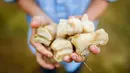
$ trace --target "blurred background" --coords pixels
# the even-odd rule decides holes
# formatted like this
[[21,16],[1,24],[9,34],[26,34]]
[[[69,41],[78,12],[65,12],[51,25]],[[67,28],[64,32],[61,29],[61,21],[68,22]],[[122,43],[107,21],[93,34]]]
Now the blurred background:
[[[130,20],[130,0],[118,0],[118,1],[114,3],[110,3],[110,4],[107,11],[106,12],[100,19],[99,29],[100,28],[104,28],[108,33],[110,37],[109,43],[101,48],[101,52],[100,54],[96,56],[94,55],[90,55],[88,59],[87,63],[92,70],[92,72],[90,72],[84,65],[82,68],[81,73],[130,73],[130,66],[129,68],[130,63],[129,59],[130,43]],[[3,0],[0,0],[0,73],[40,73],[39,71],[39,67],[36,62],[35,57],[31,52],[28,47],[27,42],[27,25],[24,12],[18,8],[16,4],[8,4],[3,2]],[[58,71],[59,73],[63,73],[62,71],[64,70],[62,66]]]

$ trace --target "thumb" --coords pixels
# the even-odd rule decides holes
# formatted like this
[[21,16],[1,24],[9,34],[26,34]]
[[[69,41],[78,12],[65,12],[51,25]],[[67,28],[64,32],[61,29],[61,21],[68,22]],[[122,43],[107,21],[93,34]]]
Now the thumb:
[[37,21],[32,21],[31,23],[31,27],[34,28],[38,28],[40,25],[41,24]]
[[31,23],[31,27],[34,28],[38,28],[40,26],[42,17],[40,16],[34,16],[32,19]]
[[89,48],[91,52],[92,53],[96,55],[99,54],[100,50],[100,48],[95,45],[91,45]]

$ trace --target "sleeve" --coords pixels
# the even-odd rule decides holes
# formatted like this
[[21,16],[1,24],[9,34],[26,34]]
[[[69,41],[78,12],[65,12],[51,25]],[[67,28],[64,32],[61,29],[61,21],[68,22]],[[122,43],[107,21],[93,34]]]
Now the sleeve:
[[109,2],[116,2],[118,0],[106,0]]
[[10,3],[16,2],[16,0],[4,0],[5,2]]

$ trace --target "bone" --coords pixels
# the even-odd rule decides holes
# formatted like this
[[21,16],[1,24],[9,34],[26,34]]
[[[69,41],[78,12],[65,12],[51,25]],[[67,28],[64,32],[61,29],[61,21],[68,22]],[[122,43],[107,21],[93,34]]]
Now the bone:
[[37,34],[36,35],[38,36],[35,37],[35,41],[43,44],[46,46],[49,46],[50,44],[54,39],[56,35],[56,27],[57,29],[56,24],[51,24],[49,25],[43,26],[38,28],[37,30]]
[[88,49],[90,45],[103,45],[107,44],[108,40],[108,35],[105,31],[104,29],[100,29],[95,32],[80,34],[76,34],[76,35],[69,38],[69,39],[71,42],[76,48],[76,52],[80,55],[85,55],[85,52],[84,51],[86,51],[87,54],[87,51],[89,51],[89,50],[84,50],[87,49]]
[[65,39],[61,38],[56,38],[51,45],[51,47],[54,53],[54,59],[58,62],[64,61],[63,60],[64,56],[67,55],[65,56],[69,55],[68,56],[73,53],[73,48],[71,42]]
[[65,38],[67,35],[70,36],[75,34],[80,33],[83,31],[83,25],[81,25],[81,21],[77,18],[70,18],[72,19],[64,20],[66,19],[61,19],[58,26],[57,27],[57,37]]

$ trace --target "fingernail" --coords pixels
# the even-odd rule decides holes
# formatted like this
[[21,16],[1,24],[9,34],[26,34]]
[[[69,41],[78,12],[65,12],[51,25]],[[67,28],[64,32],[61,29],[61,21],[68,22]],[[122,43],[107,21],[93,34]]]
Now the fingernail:
[[95,46],[94,45],[90,47],[90,50],[93,51],[95,50]]
[[92,48],[91,46],[91,52],[95,54],[98,54],[100,50],[100,49],[95,47],[94,45]]
[[72,56],[73,59],[77,59],[77,57],[76,56]]
[[95,47],[92,47],[91,50],[94,51],[96,50]]
[[95,49],[96,54],[98,54],[100,51],[100,49],[98,48]]

